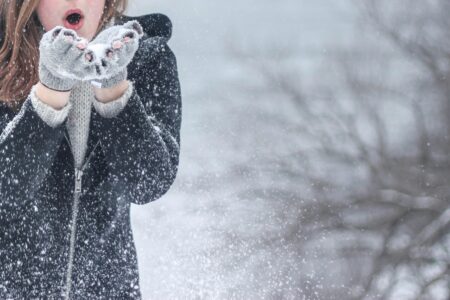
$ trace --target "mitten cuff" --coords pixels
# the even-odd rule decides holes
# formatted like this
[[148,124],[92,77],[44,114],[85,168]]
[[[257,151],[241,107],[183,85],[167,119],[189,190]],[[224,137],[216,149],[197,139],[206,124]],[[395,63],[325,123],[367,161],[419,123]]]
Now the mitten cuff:
[[42,84],[47,87],[53,90],[60,91],[70,91],[74,85],[75,84],[75,80],[74,79],[60,78],[57,77],[52,74],[45,68],[41,66],[39,72],[39,78]]
[[58,110],[45,103],[37,97],[35,93],[35,89],[36,85],[32,87],[30,94],[31,102],[33,107],[36,112],[41,118],[45,123],[54,128],[62,124],[66,118],[72,106],[72,103],[68,102],[62,109]]
[[121,97],[115,100],[108,102],[104,103],[99,101],[94,97],[94,99],[92,103],[97,112],[103,117],[108,118],[112,118],[116,116],[121,112],[128,102],[128,101],[132,94],[134,87],[132,82],[128,80],[129,84],[129,85],[127,89]]
[[117,74],[110,78],[101,80],[101,88],[108,88],[116,85],[122,81],[127,79],[127,70],[126,68]]

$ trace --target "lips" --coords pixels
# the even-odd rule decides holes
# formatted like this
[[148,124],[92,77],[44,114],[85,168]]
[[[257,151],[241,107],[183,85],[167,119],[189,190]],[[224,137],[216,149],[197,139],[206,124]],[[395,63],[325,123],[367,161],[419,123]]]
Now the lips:
[[74,30],[78,30],[79,29],[83,26],[84,22],[84,16],[81,10],[79,9],[69,9],[65,14],[63,19],[64,25],[64,27]]

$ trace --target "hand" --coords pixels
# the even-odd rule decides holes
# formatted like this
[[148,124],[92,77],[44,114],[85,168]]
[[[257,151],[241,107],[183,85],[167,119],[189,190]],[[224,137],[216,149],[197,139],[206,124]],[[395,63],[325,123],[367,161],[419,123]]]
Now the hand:
[[39,48],[40,52],[39,67],[39,79],[42,84],[51,89],[58,91],[66,91],[71,90],[76,83],[90,73],[93,73],[93,67],[89,65],[85,58],[85,49],[88,43],[84,38],[78,37],[75,31],[59,26],[57,26],[44,34],[40,42]]
[[104,30],[92,41],[88,45],[86,49],[86,58],[95,71],[93,77],[86,77],[87,80],[94,79],[98,87],[107,88],[114,86],[127,78],[127,66],[133,58],[139,46],[139,41],[143,34],[142,26],[136,21],[130,21],[122,25],[113,26]]

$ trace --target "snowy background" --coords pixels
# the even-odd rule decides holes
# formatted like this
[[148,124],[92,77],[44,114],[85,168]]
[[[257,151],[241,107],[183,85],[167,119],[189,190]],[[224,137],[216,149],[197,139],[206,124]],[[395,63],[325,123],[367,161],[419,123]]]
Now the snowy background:
[[[450,222],[441,213],[447,208],[450,191],[441,180],[447,173],[449,94],[446,73],[450,65],[443,49],[450,45],[448,22],[435,22],[450,11],[445,1],[424,1],[414,9],[415,1],[405,1],[401,6],[385,0],[365,9],[355,1],[309,0],[248,0],[244,1],[172,0],[130,0],[128,14],[134,16],[156,12],[167,14],[173,23],[173,36],[169,44],[177,57],[183,100],[183,115],[181,137],[181,161],[177,180],[169,192],[160,199],[146,206],[132,206],[132,221],[139,261],[142,293],[145,299],[447,299],[449,282],[448,237],[444,234]],[[426,248],[427,257],[417,255],[419,247]],[[414,234],[424,237],[416,243],[412,242]]]

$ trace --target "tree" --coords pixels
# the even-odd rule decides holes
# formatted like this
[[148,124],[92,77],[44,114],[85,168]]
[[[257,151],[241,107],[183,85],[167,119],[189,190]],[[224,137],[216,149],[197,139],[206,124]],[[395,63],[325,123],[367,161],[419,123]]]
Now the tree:
[[[251,67],[263,80],[250,88],[246,81],[245,88],[250,94],[258,93],[264,99],[277,99],[278,111],[266,109],[263,99],[253,106],[259,110],[259,115],[255,117],[264,132],[264,136],[275,144],[282,141],[284,146],[261,154],[256,163],[246,163],[248,173],[258,174],[271,184],[244,189],[244,197],[257,197],[285,204],[284,208],[279,210],[280,218],[286,211],[296,214],[295,222],[285,227],[275,239],[297,247],[299,257],[307,255],[306,249],[315,244],[321,244],[321,263],[328,266],[338,261],[341,278],[316,278],[316,282],[302,287],[309,290],[320,289],[320,294],[325,298],[339,291],[354,299],[448,299],[450,295],[450,190],[448,181],[450,171],[450,3],[444,0],[412,1],[372,0],[354,3],[359,7],[362,31],[358,40],[350,47],[336,50],[331,53],[327,64],[317,74],[315,83],[308,78],[316,75],[303,71],[289,59],[295,52],[266,51],[258,58],[232,48],[233,56]],[[347,279],[344,293],[339,283],[342,278]],[[307,259],[313,264],[320,262],[309,259],[318,255],[316,250]]]

